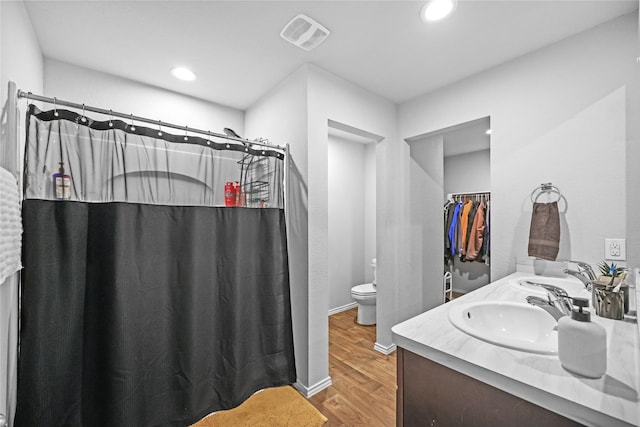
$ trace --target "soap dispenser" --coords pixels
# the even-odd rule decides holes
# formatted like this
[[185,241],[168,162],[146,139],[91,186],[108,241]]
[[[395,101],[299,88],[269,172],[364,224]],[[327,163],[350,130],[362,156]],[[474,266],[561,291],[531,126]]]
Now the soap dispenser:
[[565,316],[558,320],[558,355],[563,368],[573,373],[590,378],[600,378],[605,374],[607,365],[606,330],[600,325],[590,321],[590,312],[582,310],[589,306],[589,300],[585,298],[573,298],[573,304],[577,307],[572,310],[571,317]]

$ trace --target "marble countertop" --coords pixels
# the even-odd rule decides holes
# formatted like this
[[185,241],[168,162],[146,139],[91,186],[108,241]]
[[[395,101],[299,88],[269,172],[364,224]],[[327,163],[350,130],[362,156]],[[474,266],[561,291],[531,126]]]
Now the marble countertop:
[[[607,330],[607,372],[601,379],[588,379],[567,372],[561,365],[557,355],[543,355],[525,352],[494,345],[468,335],[454,327],[448,319],[448,311],[455,305],[478,301],[512,301],[525,302],[526,293],[513,288],[507,281],[533,275],[526,273],[515,273],[392,327],[394,343],[398,346],[507,392],[588,426],[640,426],[640,334],[638,325],[634,320],[617,321],[598,317],[592,312],[592,320],[602,325]],[[635,293],[640,298],[640,290],[632,289],[632,310],[635,309]],[[590,296],[584,291],[584,295],[571,296]]]

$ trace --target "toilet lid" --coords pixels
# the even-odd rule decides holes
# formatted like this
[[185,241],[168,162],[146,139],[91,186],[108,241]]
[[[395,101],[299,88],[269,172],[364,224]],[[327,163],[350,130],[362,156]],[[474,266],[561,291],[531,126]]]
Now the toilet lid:
[[357,295],[365,296],[370,295],[375,295],[376,293],[376,289],[374,288],[372,283],[365,283],[367,284],[363,284],[355,286],[351,289],[352,294]]

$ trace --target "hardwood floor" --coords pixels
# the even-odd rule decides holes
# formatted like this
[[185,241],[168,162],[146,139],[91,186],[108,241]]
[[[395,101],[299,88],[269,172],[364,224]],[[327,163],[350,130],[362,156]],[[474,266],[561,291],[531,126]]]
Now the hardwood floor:
[[464,295],[465,295],[465,293],[453,291],[452,293],[453,299],[460,297]]
[[355,320],[357,315],[357,307],[329,317],[329,372],[333,385],[308,399],[314,406],[329,419],[326,427],[349,426],[394,427],[396,422],[396,354],[385,355],[373,349],[376,339],[376,327],[358,325]]

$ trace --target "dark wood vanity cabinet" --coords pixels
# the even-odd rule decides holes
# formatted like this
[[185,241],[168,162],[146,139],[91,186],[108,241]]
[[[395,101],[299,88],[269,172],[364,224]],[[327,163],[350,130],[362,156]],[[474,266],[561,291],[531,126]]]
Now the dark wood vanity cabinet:
[[448,427],[468,426],[479,427],[543,427],[575,427],[583,425],[524,400],[399,347],[397,355],[397,427],[433,427],[437,426]]

